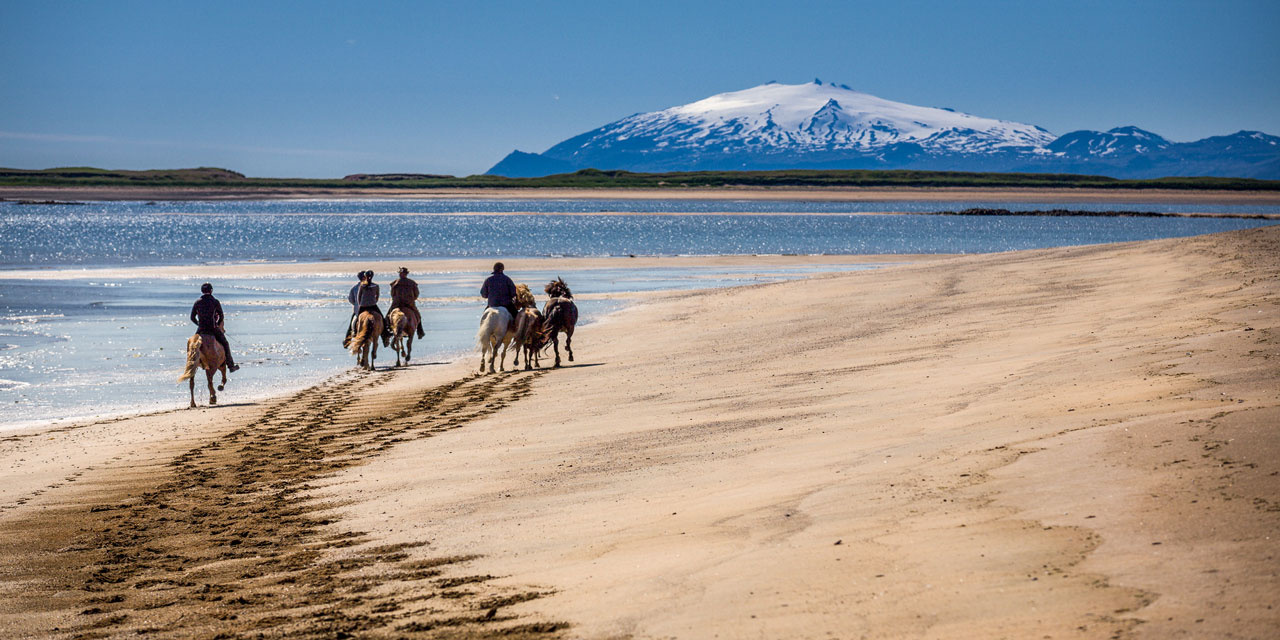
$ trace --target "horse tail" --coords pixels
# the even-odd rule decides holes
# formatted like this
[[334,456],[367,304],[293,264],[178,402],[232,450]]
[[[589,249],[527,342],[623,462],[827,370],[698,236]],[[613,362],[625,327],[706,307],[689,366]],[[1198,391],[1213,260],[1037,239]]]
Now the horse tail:
[[547,312],[543,320],[542,325],[544,332],[560,329],[564,321],[563,317],[565,313],[565,301],[558,298],[552,301],[548,306]]
[[[370,318],[362,321],[359,317],[357,321],[359,324],[358,331],[349,343],[349,348],[352,355],[359,355],[361,348],[365,342],[372,339],[373,327],[374,324]],[[365,314],[361,314],[361,319],[364,315]]]
[[187,361],[183,372],[176,381],[180,382],[185,381],[193,377],[199,365],[201,355],[202,339],[198,333],[188,340],[187,351]]
[[408,314],[398,308],[389,311],[385,319],[391,328],[391,331],[394,336],[404,335],[402,331],[408,332]]
[[476,335],[476,349],[484,351],[489,342],[489,336],[495,331],[498,318],[498,313],[492,309],[487,309],[482,316],[480,325]]

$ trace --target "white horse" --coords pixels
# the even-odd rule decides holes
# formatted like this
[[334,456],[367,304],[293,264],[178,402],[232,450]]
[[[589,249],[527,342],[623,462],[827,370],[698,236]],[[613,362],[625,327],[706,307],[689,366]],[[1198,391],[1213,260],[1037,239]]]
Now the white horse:
[[[512,318],[509,312],[505,308],[497,307],[490,307],[485,310],[480,322],[480,327],[476,336],[477,346],[481,351],[480,373],[485,373],[485,356],[489,353],[488,373],[495,373],[494,360],[497,356],[500,371],[505,371],[505,357],[507,348],[513,336],[510,330]],[[503,352],[498,357],[498,348],[500,344]]]

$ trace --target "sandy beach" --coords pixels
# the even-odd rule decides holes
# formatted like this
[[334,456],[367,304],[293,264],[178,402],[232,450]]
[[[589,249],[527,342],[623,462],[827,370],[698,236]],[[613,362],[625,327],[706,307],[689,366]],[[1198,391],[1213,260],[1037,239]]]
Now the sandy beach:
[[941,204],[952,201],[1043,202],[1106,202],[1195,203],[1241,205],[1280,205],[1280,193],[1269,191],[1154,189],[1014,188],[924,188],[902,187],[847,188],[729,187],[720,188],[622,189],[515,188],[507,189],[387,189],[383,188],[337,189],[305,188],[211,188],[189,187],[162,188],[112,187],[20,187],[2,186],[0,190],[0,200],[105,200],[154,201],[177,200],[362,199],[611,199],[845,201],[881,202],[907,200],[937,201]]
[[[1280,346],[1280,228],[1263,228],[1190,238],[894,262],[882,269],[718,290],[659,294],[578,333],[565,368],[475,375],[476,359],[341,376],[268,402],[236,405],[234,385],[223,395],[226,406],[0,434],[0,636],[19,638],[411,637],[642,638],[1269,638],[1280,624],[1280,565],[1272,538],[1280,513]],[[768,269],[773,258],[722,258]]]

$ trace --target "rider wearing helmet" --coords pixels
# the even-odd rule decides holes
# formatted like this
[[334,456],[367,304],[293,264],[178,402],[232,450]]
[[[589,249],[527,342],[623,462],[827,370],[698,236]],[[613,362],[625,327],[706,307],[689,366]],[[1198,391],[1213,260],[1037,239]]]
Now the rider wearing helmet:
[[190,315],[190,320],[197,325],[197,333],[214,337],[224,350],[227,368],[231,372],[237,371],[240,367],[234,363],[230,349],[222,327],[225,317],[219,301],[212,294],[212,285],[206,282],[201,285],[202,296],[194,303]]

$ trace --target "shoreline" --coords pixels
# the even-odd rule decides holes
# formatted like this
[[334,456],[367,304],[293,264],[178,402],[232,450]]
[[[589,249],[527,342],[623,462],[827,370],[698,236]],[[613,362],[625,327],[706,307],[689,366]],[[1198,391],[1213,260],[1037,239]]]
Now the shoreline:
[[[403,265],[415,275],[466,272],[488,272],[494,258],[375,259],[362,261],[345,260],[289,262],[248,262],[195,265],[127,266],[101,266],[78,268],[57,267],[22,269],[0,269],[0,279],[47,280],[65,278],[125,279],[130,278],[250,278],[287,275],[335,274],[345,279],[358,270],[371,269],[378,273],[394,273]],[[815,265],[892,264],[942,259],[952,254],[907,254],[745,255],[696,256],[533,257],[502,257],[513,270],[592,270],[625,267],[650,268],[741,267],[794,267]]]
[[[69,636],[84,630],[121,635],[148,629],[165,638],[229,628],[322,633],[329,621],[315,611],[339,606],[354,632],[429,635],[440,623],[477,636],[513,629],[530,637],[810,637],[839,636],[926,637],[1057,636],[1162,638],[1180,634],[1265,637],[1276,623],[1272,534],[1280,444],[1272,433],[1280,402],[1274,397],[1280,230],[1268,228],[1180,239],[950,257],[915,264],[651,298],[575,335],[576,362],[561,369],[474,377],[472,360],[337,378],[262,405],[179,412],[0,441],[0,601],[0,628],[18,634]],[[238,616],[232,624],[208,615],[215,610]]]
[[[347,212],[297,212],[271,213],[273,217],[290,216],[323,217],[363,215],[375,215],[379,217],[476,217],[565,216],[578,217],[601,216],[635,216],[658,217],[685,216],[749,216],[753,217],[790,216],[834,217],[839,216],[964,216],[980,217],[989,216],[1032,217],[1107,217],[1180,218],[1214,218],[1280,220],[1280,213],[1185,212],[1163,212],[1110,210],[1096,211],[1078,210],[1074,211],[1048,210],[1008,211],[997,213],[975,213],[942,210],[925,212],[891,211],[831,212],[743,211],[666,211],[656,212],[603,209],[598,211],[541,212],[537,211],[397,212],[381,212],[370,214],[357,211]],[[223,213],[158,211],[151,214],[159,216],[207,217],[228,215]],[[43,203],[34,206],[45,206],[49,204],[90,204],[91,202],[76,202]]]
[[1039,202],[1125,202],[1249,204],[1280,205],[1280,193],[1224,190],[1020,188],[978,188],[956,187],[921,188],[899,187],[851,188],[808,188],[632,189],[513,188],[509,189],[412,189],[202,188],[106,187],[6,187],[0,187],[0,198],[8,200],[179,201],[190,200],[264,200],[324,199],[329,200],[411,199],[465,199],[474,200],[519,199],[555,200],[562,199],[589,200],[601,199],[742,200],[863,201],[926,200],[938,202],[972,200]]

